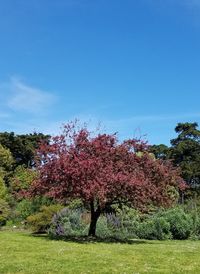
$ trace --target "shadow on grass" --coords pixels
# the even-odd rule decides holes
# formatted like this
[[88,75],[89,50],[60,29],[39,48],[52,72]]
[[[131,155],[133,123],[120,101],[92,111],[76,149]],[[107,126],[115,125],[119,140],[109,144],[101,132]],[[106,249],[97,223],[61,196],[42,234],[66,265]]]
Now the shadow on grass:
[[53,241],[59,241],[72,242],[84,244],[95,243],[111,243],[132,244],[152,244],[154,243],[149,241],[138,239],[122,239],[114,237],[109,237],[103,238],[99,237],[81,236],[77,236],[59,237],[51,237],[46,234],[40,234],[32,233],[34,234],[29,234],[29,236],[38,238],[42,238],[49,241],[55,240]]

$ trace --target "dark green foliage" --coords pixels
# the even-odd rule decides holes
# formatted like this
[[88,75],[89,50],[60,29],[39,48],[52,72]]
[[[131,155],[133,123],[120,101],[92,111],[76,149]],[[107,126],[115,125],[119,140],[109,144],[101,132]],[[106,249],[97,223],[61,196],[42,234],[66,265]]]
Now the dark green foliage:
[[200,239],[200,216],[198,216],[198,217],[195,221],[195,227],[194,236],[195,234],[197,238]]
[[45,200],[43,199],[38,197],[36,198],[31,200],[27,199],[24,199],[20,201],[16,204],[16,207],[14,212],[15,216],[15,221],[22,221],[26,220],[27,217],[39,211],[39,210],[41,206],[46,204],[46,202],[42,200]]
[[165,211],[162,213],[161,214],[170,225],[170,230],[173,239],[183,240],[184,239],[188,239],[190,236],[192,232],[193,226],[193,222],[192,217],[190,214],[186,214],[183,209],[178,207],[179,208],[168,209],[170,210]]
[[50,137],[49,135],[45,135],[41,133],[37,133],[20,135],[15,135],[14,132],[9,133],[7,132],[3,132],[5,133],[0,133],[0,142],[4,147],[9,149],[10,150],[15,161],[15,165],[24,165],[27,167],[32,167],[34,164],[34,159],[35,151],[38,147],[41,141],[49,142]]
[[0,226],[1,226],[5,225],[8,218],[10,214],[10,207],[8,203],[9,198],[8,189],[6,185],[6,181],[8,180],[10,173],[11,167],[12,169],[13,159],[9,149],[4,148],[0,143]]
[[4,174],[7,172],[11,171],[12,169],[13,162],[13,158],[11,153],[9,149],[4,147],[0,142],[0,172]]
[[200,199],[198,198],[199,199],[194,199],[188,200],[186,204],[184,206],[184,212],[185,212],[191,216],[193,223],[192,233],[191,237],[197,239],[195,238],[200,239]]
[[43,206],[41,207],[40,212],[37,213],[28,217],[27,220],[28,225],[30,226],[34,233],[42,233],[46,232],[50,225],[52,218],[54,215],[56,213],[61,210],[62,206],[57,204],[58,205]]
[[8,195],[7,196],[8,190],[6,186],[2,177],[0,175],[0,199],[2,199],[6,200]]
[[164,217],[159,217],[155,216],[155,217],[147,219],[147,220],[139,224],[137,231],[137,233],[136,233],[139,238],[153,240],[157,239],[158,240],[163,240],[170,239],[171,237],[170,229],[170,225]]
[[0,144],[0,180],[4,182],[7,187],[9,179],[10,178],[12,174],[13,166],[14,161],[11,153],[9,149],[7,149]]
[[161,210],[156,213],[144,217],[143,221],[139,221],[139,224],[136,231],[137,236],[140,238],[153,240],[154,239],[160,240],[171,239],[175,239],[179,240],[188,239],[192,233],[194,229],[194,223],[191,214],[186,214],[182,208],[176,207],[178,208],[174,208],[166,210]]
[[154,145],[149,148],[149,151],[153,153],[157,159],[171,159],[175,166],[180,167],[182,177],[188,185],[190,187],[183,193],[185,194],[181,193],[181,199],[180,199],[182,203],[194,196],[200,194],[200,131],[197,123],[191,123],[185,122],[187,123],[178,123],[175,129],[176,133],[178,134],[177,137],[171,140],[171,147],[168,147],[162,144],[158,145]]
[[0,227],[6,224],[6,220],[7,221],[10,214],[10,208],[8,204],[5,200],[1,199],[0,200]]
[[162,144],[158,145],[152,145],[149,149],[150,152],[154,154],[157,159],[162,159],[164,160],[169,159],[169,149],[166,145]]
[[194,122],[195,123],[191,123],[185,122],[187,123],[178,123],[176,127],[175,128],[176,133],[178,133],[179,134],[177,138],[171,140],[171,144],[174,146],[178,144],[182,141],[190,139],[190,140],[199,141],[200,139],[200,131],[196,128],[198,127],[198,123]]
[[137,234],[139,238],[150,239],[157,239],[159,240],[170,239],[170,238],[179,240],[188,239],[192,233],[192,231],[194,228],[194,224],[191,215],[184,212],[185,211],[181,208],[177,207],[178,208],[173,208],[171,209],[158,211],[158,212],[154,214],[149,216],[147,215],[143,222],[141,222],[138,228]]
[[26,223],[26,218],[31,215],[37,214],[42,206],[48,206],[54,203],[53,202],[53,201],[46,197],[36,197],[32,199],[27,199],[25,198],[18,201],[12,201],[12,211],[10,216],[10,220],[13,224],[18,225],[22,222],[25,223]]
[[29,200],[25,199],[23,199],[23,200],[18,203],[17,203],[15,211],[15,221],[22,221],[26,220],[26,218],[35,212],[34,208],[33,207],[33,202]]
[[180,123],[176,126],[175,130],[178,134],[177,138],[171,140],[172,148],[171,146],[170,158],[174,160],[172,161],[181,168],[183,177],[190,187],[197,189],[200,187],[200,130],[197,129],[198,125],[197,123]]

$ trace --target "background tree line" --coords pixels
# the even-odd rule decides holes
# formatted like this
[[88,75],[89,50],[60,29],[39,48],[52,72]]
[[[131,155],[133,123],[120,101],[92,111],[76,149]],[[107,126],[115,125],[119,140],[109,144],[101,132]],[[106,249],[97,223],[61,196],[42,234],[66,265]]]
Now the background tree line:
[[180,167],[182,177],[185,181],[189,187],[188,191],[186,192],[186,196],[188,195],[194,198],[199,195],[200,189],[200,130],[198,129],[198,125],[195,121],[195,123],[178,123],[175,129],[176,134],[177,132],[177,137],[169,142],[172,144],[169,147],[163,144],[151,146],[150,150],[157,158],[162,159],[170,159],[174,165]]

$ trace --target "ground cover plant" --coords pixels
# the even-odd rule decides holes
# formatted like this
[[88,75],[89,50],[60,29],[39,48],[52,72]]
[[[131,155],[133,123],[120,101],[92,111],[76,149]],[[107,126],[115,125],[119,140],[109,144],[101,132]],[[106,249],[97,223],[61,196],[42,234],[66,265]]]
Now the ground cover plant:
[[119,242],[96,242],[92,240],[74,241],[60,241],[50,240],[44,236],[33,236],[27,233],[2,231],[0,233],[0,273],[19,273],[23,274],[64,273],[72,274],[87,273],[128,273],[171,273],[190,273],[196,274],[200,273],[200,241],[147,241],[135,240],[127,243]]

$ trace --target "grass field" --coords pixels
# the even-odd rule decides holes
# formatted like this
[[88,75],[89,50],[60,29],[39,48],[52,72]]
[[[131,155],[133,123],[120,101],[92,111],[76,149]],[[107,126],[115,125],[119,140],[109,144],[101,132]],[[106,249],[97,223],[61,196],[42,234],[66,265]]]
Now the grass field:
[[85,242],[81,243],[70,241],[67,242],[61,241],[50,240],[46,237],[35,237],[30,234],[22,232],[16,232],[0,231],[0,273],[34,273],[38,274],[43,273],[108,273],[108,274],[115,273],[166,273],[200,273],[200,241],[135,241],[131,244],[125,243],[117,243]]

